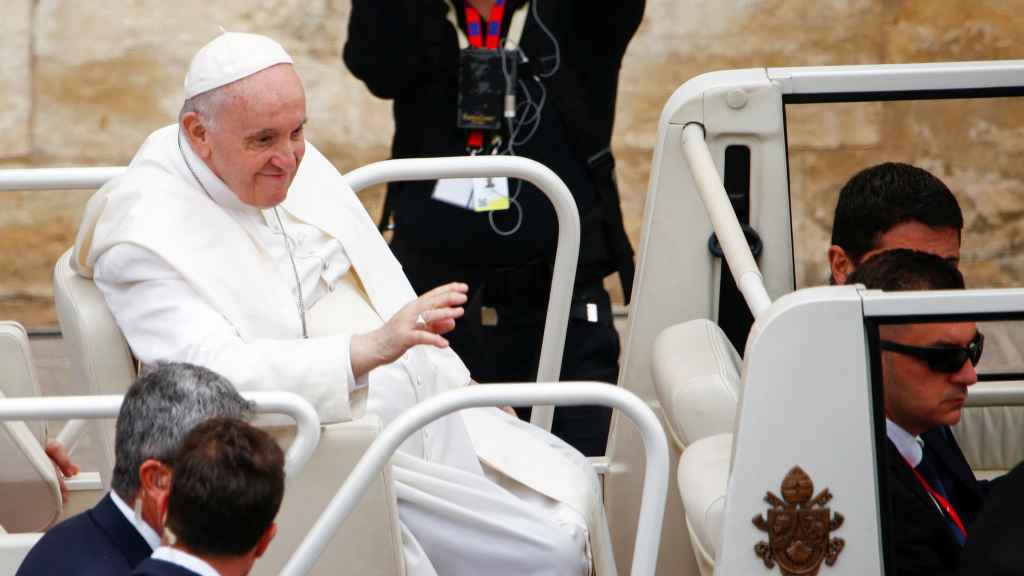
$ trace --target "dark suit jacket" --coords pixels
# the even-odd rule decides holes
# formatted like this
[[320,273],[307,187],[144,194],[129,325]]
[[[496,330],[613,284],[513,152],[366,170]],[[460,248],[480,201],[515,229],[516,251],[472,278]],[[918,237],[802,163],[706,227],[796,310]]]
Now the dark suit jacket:
[[38,576],[62,574],[85,576],[129,576],[134,568],[152,553],[152,549],[138,532],[119,511],[108,494],[94,507],[51,528],[29,552],[16,574],[20,576]]
[[968,576],[1007,576],[1021,574],[1024,570],[1024,499],[1024,464],[1019,464],[992,489],[972,528],[961,558],[961,574]]
[[[960,558],[961,549],[944,518],[892,442],[887,440],[886,444],[888,464],[888,490],[891,508],[890,539],[890,552],[898,576],[939,576],[956,574]],[[954,440],[941,443],[925,438],[926,449],[938,449],[946,457],[941,461],[944,466],[952,463],[958,469],[957,461],[962,463],[967,473],[962,469],[956,471],[954,485],[946,490],[967,495],[954,503],[958,513],[970,532],[971,523],[977,515],[982,499],[981,490]]]
[[970,529],[988,494],[994,483],[990,481],[977,481],[950,429],[944,426],[922,434],[926,450],[930,450],[931,461],[943,469],[938,472],[943,475],[944,483],[951,501],[956,505],[957,511],[968,530],[970,536]]
[[152,558],[147,558],[132,572],[132,576],[197,576],[197,573],[176,564]]

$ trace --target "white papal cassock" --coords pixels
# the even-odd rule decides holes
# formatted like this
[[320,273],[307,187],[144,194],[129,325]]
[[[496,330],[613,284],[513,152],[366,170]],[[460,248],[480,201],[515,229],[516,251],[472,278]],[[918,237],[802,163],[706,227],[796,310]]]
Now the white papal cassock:
[[[314,404],[324,424],[350,419],[365,394],[367,410],[379,414],[386,423],[421,399],[469,384],[470,374],[454,352],[421,346],[409,350],[400,360],[354,379],[349,356],[350,335],[372,330],[416,297],[400,267],[357,198],[334,167],[309,143],[286,200],[276,209],[262,210],[245,205],[205,166],[172,124],[151,135],[131,163],[127,174],[111,182],[102,209],[85,260],[136,357],[144,363],[166,360],[199,363],[224,375],[242,390],[281,389],[296,392]],[[600,540],[606,550],[608,535],[596,476],[583,456],[555,437],[494,408],[470,410],[441,419],[410,438],[392,460],[406,564],[410,575],[501,574],[587,574],[591,569],[590,542]],[[596,559],[598,574],[614,574],[614,566],[600,553]],[[310,338],[302,339],[299,300],[305,306]],[[291,242],[291,259],[284,242]]]

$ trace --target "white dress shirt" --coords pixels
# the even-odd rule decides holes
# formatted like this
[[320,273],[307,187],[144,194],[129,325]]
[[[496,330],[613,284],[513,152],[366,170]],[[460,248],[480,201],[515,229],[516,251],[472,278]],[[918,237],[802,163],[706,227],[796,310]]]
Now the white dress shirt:
[[116,492],[110,491],[110,496],[112,501],[125,518],[137,531],[144,539],[151,549],[155,549],[159,547],[161,543],[161,538],[150,525],[137,515],[133,509],[129,506],[118,496]]
[[201,576],[220,576],[219,572],[206,562],[199,558],[179,549],[166,546],[161,546],[150,556],[154,559],[161,560],[187,569]]
[[910,465],[915,468],[919,465],[923,457],[923,440],[918,436],[914,436],[892,421],[886,418],[886,429],[888,438],[892,441],[897,450]]

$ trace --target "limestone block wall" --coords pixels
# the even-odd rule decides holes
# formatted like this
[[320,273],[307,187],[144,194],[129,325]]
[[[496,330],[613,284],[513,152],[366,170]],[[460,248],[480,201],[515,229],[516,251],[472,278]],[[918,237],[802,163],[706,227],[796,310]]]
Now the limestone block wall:
[[[125,164],[148,133],[174,120],[180,103],[182,79],[190,56],[223,27],[229,30],[261,32],[277,38],[293,55],[308,92],[308,137],[344,171],[387,156],[392,127],[390,103],[376,99],[344,69],[339,56],[346,34],[349,0],[247,0],[201,1],[111,0],[107,2],[76,2],[68,0],[5,0],[0,39],[0,167]],[[1024,30],[1024,0],[730,0],[648,0],[646,18],[623,63],[615,141],[628,232],[638,240],[658,114],[676,86],[702,72],[727,68],[1021,58],[1019,38]],[[790,107],[791,176],[800,283],[816,283],[823,275],[822,262],[837,190],[853,172],[872,163],[891,159],[920,164],[935,172],[952,187],[967,211],[964,268],[971,286],[1016,285],[1024,273],[1024,263],[1015,252],[1023,237],[1021,189],[1024,143],[1019,102],[1004,100]],[[13,318],[35,327],[55,324],[49,274],[58,255],[70,245],[88,192],[0,192],[0,318]],[[379,213],[380,190],[363,197],[371,213]]]

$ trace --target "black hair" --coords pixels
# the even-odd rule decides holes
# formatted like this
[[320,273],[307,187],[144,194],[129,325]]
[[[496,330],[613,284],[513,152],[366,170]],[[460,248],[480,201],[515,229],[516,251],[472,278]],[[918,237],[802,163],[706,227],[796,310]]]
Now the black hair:
[[903,163],[884,163],[859,171],[844,185],[840,193],[834,216],[831,243],[842,248],[855,264],[859,264],[863,255],[876,247],[879,237],[898,224],[915,221],[933,228],[950,228],[959,231],[963,229],[963,216],[956,198],[944,183],[926,170]]
[[933,290],[949,290],[964,289],[965,285],[963,277],[959,270],[946,260],[934,254],[907,249],[896,249],[883,252],[873,256],[855,269],[847,278],[847,284],[862,284],[871,289],[879,289],[885,291]]
[[166,524],[185,548],[198,556],[239,556],[247,553],[256,546],[277,515],[283,496],[284,487],[283,452],[270,435],[240,420],[231,418],[212,418],[195,427],[185,439],[175,459],[171,484]]

